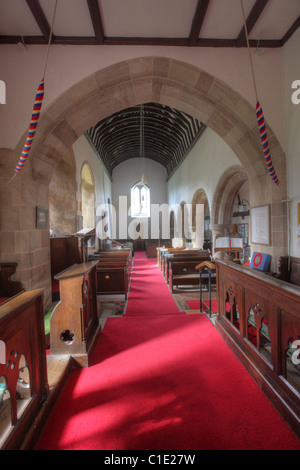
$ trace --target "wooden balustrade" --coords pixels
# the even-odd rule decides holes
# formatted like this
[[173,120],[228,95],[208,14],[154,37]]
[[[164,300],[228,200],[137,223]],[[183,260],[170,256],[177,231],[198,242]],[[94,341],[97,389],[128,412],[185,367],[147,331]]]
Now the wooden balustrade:
[[216,324],[216,328],[281,414],[299,436],[300,432],[300,364],[300,352],[298,348],[300,344],[300,288],[284,281],[273,278],[251,268],[238,265],[228,261],[216,261],[218,304],[218,314]]
[[0,306],[0,338],[1,342],[0,367],[0,449],[18,449],[20,444],[47,396],[48,390],[45,344],[43,298],[43,291],[39,289],[22,293],[14,297]]

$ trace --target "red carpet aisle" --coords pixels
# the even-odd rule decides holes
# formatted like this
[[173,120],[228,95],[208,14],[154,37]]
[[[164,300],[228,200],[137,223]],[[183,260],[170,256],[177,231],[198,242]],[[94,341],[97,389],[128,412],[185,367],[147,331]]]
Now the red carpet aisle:
[[126,310],[126,315],[154,315],[179,314],[180,312],[164,280],[156,261],[156,259],[152,258],[147,259],[144,252],[137,251],[135,254],[129,295]]
[[[149,310],[147,315],[126,315],[122,317],[108,318],[94,356],[92,364],[89,368],[73,371],[60,397],[39,441],[37,449],[128,450],[276,449],[300,449],[300,442],[290,430],[243,367],[236,358],[205,315],[187,315],[183,314],[151,315]],[[152,304],[156,303],[155,292],[153,292]]]

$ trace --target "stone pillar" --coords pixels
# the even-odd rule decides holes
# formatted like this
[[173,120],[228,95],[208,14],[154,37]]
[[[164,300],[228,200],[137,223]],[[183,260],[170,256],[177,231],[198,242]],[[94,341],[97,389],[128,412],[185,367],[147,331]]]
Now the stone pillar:
[[1,261],[14,262],[18,264],[14,278],[22,282],[26,290],[43,288],[45,305],[51,305],[51,277],[50,254],[50,240],[48,220],[45,228],[37,228],[36,221],[37,206],[49,210],[49,185],[33,180],[30,166],[27,162],[24,169],[8,184],[14,174],[15,164],[19,158],[14,151],[4,149],[0,151],[0,166],[1,170],[0,187],[0,237]]
[[220,235],[223,236],[229,236],[232,226],[231,224],[214,224],[216,225],[211,225],[210,228],[212,232],[212,254],[213,258],[218,259],[223,259],[224,257],[224,252],[218,252],[220,251],[215,252],[216,238],[216,237]]

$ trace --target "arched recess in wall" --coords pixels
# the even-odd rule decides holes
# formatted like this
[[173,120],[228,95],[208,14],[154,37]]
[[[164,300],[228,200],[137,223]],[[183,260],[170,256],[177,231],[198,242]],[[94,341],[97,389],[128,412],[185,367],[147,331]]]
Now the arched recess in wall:
[[75,233],[77,228],[76,217],[76,167],[75,158],[72,150],[70,149],[62,158],[53,175],[49,187],[49,227],[55,236],[62,236]]
[[94,178],[93,173],[89,164],[88,163],[84,163],[81,170],[81,203],[82,225],[82,229],[89,228],[95,228],[95,189]]
[[211,215],[211,226],[230,226],[232,217],[232,209],[235,197],[240,187],[248,180],[248,176],[245,170],[239,166],[234,166],[227,169],[220,178],[215,191],[212,204]]
[[[193,197],[192,204],[192,230],[197,233],[202,237],[203,235],[203,240],[200,241],[201,247],[203,246],[204,249],[209,249],[211,246],[211,241],[210,218],[210,210],[208,201],[206,193],[203,189],[198,189]],[[203,205],[203,211],[197,211],[197,205]],[[201,220],[198,219],[201,218]]]

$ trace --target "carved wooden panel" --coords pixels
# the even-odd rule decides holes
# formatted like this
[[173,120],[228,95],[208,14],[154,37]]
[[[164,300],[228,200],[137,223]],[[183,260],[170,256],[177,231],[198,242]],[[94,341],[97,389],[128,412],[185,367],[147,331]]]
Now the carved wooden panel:
[[231,262],[216,261],[217,273],[218,313],[216,327],[251,373],[259,384],[273,400],[279,410],[296,431],[300,429],[300,299],[300,288],[286,282]]

